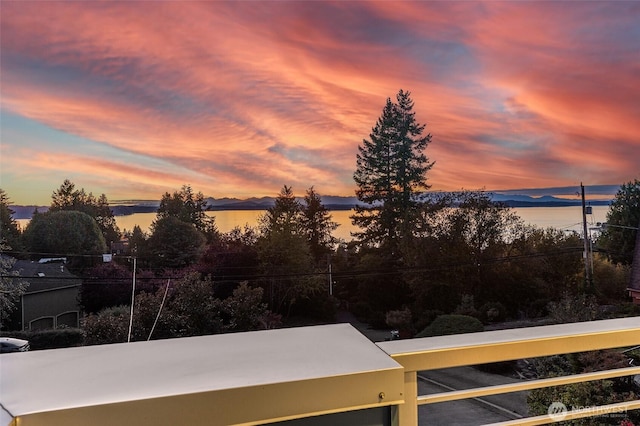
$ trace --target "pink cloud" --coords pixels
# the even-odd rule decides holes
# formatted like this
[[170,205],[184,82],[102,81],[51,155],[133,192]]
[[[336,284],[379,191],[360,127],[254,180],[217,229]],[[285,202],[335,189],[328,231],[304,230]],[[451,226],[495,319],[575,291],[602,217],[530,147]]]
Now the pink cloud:
[[152,166],[133,165],[70,155],[64,166],[95,173],[97,181],[115,174],[120,182],[142,182],[152,188],[173,185],[182,176],[203,185],[202,191],[215,196],[274,194],[283,183],[305,188],[314,184],[322,193],[352,194],[356,147],[368,135],[387,98],[403,88],[413,92],[418,118],[434,136],[427,155],[437,163],[429,178],[436,189],[560,186],[584,179],[585,174],[598,183],[617,183],[637,175],[640,122],[637,109],[638,39],[614,45],[620,32],[615,25],[631,25],[634,13],[612,11],[595,4],[473,3],[393,2],[284,3],[162,2],[150,7],[148,3],[19,2],[2,4],[2,108],[86,140],[175,168],[175,173],[156,175]]

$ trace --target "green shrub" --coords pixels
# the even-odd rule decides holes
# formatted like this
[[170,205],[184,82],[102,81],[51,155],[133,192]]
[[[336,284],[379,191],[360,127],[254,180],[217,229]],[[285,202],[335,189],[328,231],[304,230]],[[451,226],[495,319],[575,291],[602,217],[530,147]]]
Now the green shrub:
[[435,319],[432,323],[421,331],[416,337],[426,337],[447,335],[468,333],[479,332],[484,330],[483,324],[476,318],[464,315],[441,315]]
[[128,327],[130,312],[130,307],[124,306],[117,306],[115,307],[105,308],[98,313],[89,315],[83,319],[82,324],[84,331],[85,338],[84,343],[88,345],[105,344],[126,342],[128,335]]
[[573,295],[565,294],[561,300],[557,302],[550,302],[548,306],[549,315],[553,323],[559,324],[576,322],[591,321],[598,319],[598,307],[595,296],[583,294]]
[[627,299],[627,293],[626,289],[630,280],[631,268],[629,265],[615,264],[609,261],[605,256],[598,255],[594,257],[594,268],[593,279],[600,304],[613,304],[622,302]]
[[413,325],[415,330],[422,330],[433,322],[437,317],[445,314],[445,312],[438,310],[426,310],[421,313],[416,319]]

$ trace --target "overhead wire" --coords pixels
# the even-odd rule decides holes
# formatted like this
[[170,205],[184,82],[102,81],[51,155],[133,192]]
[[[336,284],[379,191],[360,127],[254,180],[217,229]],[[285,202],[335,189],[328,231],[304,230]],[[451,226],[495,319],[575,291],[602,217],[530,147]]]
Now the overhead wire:
[[[413,273],[421,273],[440,272],[445,270],[465,268],[508,262],[559,255],[564,255],[582,252],[582,247],[569,247],[559,250],[530,253],[481,259],[479,264],[477,260],[462,263],[457,261],[446,263],[441,262],[439,266],[431,267],[403,267],[391,269],[366,269],[345,271],[333,270],[332,274],[334,278],[352,278],[382,275],[391,275]],[[224,273],[218,274],[210,274],[215,282],[260,281],[267,280],[318,277],[328,277],[329,271],[314,271],[312,272],[299,272],[293,273],[287,272],[277,273],[229,275]],[[77,280],[82,279],[87,285],[102,285],[119,281],[129,282],[132,277],[106,277],[90,276],[88,277],[54,277],[57,279]],[[0,278],[25,279],[52,279],[53,277],[25,277],[4,274]],[[156,276],[143,278],[145,281],[170,279],[175,277]],[[255,267],[247,267],[248,269],[259,268]],[[243,268],[242,266],[232,268]]]

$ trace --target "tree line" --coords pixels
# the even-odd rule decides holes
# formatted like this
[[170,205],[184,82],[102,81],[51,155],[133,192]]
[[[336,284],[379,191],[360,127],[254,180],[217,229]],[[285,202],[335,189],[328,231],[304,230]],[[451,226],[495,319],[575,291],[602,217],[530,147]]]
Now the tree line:
[[[581,235],[528,226],[509,208],[493,201],[485,191],[464,191],[442,194],[429,192],[428,175],[435,163],[424,154],[433,139],[417,121],[410,93],[400,90],[394,100],[388,98],[368,138],[359,145],[354,176],[359,204],[351,219],[359,229],[351,242],[338,241],[332,234],[337,226],[312,185],[299,203],[292,188],[284,184],[272,207],[265,212],[256,227],[239,227],[227,233],[218,232],[214,218],[205,214],[207,204],[204,196],[187,185],[174,192],[164,194],[148,234],[136,226],[131,230],[119,231],[105,194],[96,197],[66,179],[53,193],[49,211],[35,214],[24,230],[20,230],[12,217],[9,196],[0,189],[3,252],[17,258],[52,256],[68,256],[71,268],[84,279],[81,302],[86,314],[97,315],[105,309],[130,304],[132,257],[136,258],[141,285],[137,297],[153,297],[158,304],[168,278],[174,281],[167,298],[178,298],[180,280],[205,283],[209,295],[190,299],[193,305],[213,297],[220,306],[241,286],[259,291],[264,308],[257,316],[288,318],[303,316],[318,321],[331,321],[338,309],[348,309],[374,326],[389,326],[389,314],[405,318],[405,327],[418,332],[439,315],[457,312],[471,314],[485,321],[546,316],[550,302],[585,292]],[[608,226],[595,243],[603,252],[596,255],[594,296],[602,303],[623,303],[630,267],[634,233]],[[622,186],[609,212],[608,223],[635,226],[640,222],[640,180]],[[111,251],[112,243],[118,245],[123,237],[128,243],[111,264],[102,264],[102,254]],[[2,295],[8,307],[20,290],[3,290]],[[226,326],[192,329],[198,333],[226,331]],[[224,324],[234,314],[217,308]],[[9,289],[15,280],[3,275],[3,288]],[[198,311],[214,309],[207,303]]]

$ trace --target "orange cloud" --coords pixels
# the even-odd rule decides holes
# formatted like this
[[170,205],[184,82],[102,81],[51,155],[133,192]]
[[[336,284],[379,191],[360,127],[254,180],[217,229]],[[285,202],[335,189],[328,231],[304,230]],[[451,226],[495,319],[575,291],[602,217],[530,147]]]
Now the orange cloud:
[[[135,198],[144,187],[145,197],[176,188],[187,182],[211,196],[274,195],[284,183],[301,190],[312,185],[324,194],[353,195],[353,174],[358,143],[367,137],[387,98],[402,88],[413,92],[418,120],[435,136],[426,154],[437,163],[428,178],[435,189],[561,186],[588,179],[595,183],[620,183],[637,176],[640,154],[638,108],[638,35],[631,30],[640,13],[634,4],[555,3],[329,2],[255,3],[207,2],[155,3],[108,2],[11,2],[4,4],[1,24],[2,110],[81,139],[56,146],[64,151],[52,154],[47,136],[31,134],[26,126],[2,134],[3,176],[15,180],[21,172],[7,163],[23,164],[62,182],[65,171],[74,170],[95,182],[107,182],[125,198]],[[26,149],[20,157],[16,148],[28,136],[34,141]]]

